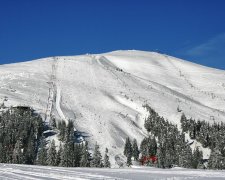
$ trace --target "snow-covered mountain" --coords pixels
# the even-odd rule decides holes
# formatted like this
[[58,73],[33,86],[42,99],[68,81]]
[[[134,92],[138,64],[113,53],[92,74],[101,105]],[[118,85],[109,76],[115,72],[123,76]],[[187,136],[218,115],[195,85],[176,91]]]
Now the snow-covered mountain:
[[74,119],[76,130],[93,145],[97,141],[103,151],[105,147],[109,148],[110,156],[122,155],[124,143],[126,137],[136,138],[139,143],[147,133],[144,128],[144,119],[148,114],[142,106],[146,103],[154,109],[162,116],[179,126],[180,117],[182,113],[197,120],[205,120],[211,122],[225,121],[225,71],[210,68],[192,63],[166,55],[153,52],[133,51],[116,51],[108,53],[91,55],[50,57],[28,62],[4,65],[0,65],[0,102],[7,106],[14,106],[21,105],[30,106],[41,113],[47,122],[50,120],[50,116],[54,116],[58,119],[68,120],[69,119]]

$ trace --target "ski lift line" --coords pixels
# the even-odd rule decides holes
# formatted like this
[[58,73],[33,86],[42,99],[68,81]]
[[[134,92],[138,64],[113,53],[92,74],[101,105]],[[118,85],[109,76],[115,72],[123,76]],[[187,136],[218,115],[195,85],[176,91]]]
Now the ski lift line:
[[[66,122],[67,125],[69,120],[69,119],[70,118],[66,117],[61,108],[61,102],[62,96],[61,94],[62,90],[61,92],[61,87],[59,83],[59,80],[57,80],[57,74],[56,72],[60,73],[60,77],[64,76],[63,69],[64,65],[59,65],[60,62],[65,63],[64,61],[61,61],[57,63],[57,70],[55,72],[55,79],[54,88],[56,93],[55,96],[55,102],[56,110],[58,114],[61,119],[62,120]],[[69,109],[74,113],[72,110],[71,106]],[[74,131],[76,131],[76,129],[74,126]],[[66,106],[68,107],[68,105],[66,102]]]
[[208,96],[209,98],[209,95],[212,99],[216,99],[215,98],[220,100],[222,99],[217,96],[213,94],[209,94],[209,92],[201,90],[197,87],[195,86],[190,82],[189,81],[186,77],[185,74],[181,74],[181,70],[176,66],[175,65],[167,55],[164,55],[165,59],[171,64],[178,73],[178,74],[180,77],[182,79],[191,87],[196,91],[200,93]]
[[57,59],[58,58],[53,57],[52,68],[52,72],[50,76],[50,81],[47,83],[50,85],[49,90],[49,94],[48,98],[47,105],[46,113],[45,122],[48,122],[49,124],[50,121],[52,110],[53,105],[54,101],[55,93],[54,89],[55,85],[56,76],[57,62],[58,64]]

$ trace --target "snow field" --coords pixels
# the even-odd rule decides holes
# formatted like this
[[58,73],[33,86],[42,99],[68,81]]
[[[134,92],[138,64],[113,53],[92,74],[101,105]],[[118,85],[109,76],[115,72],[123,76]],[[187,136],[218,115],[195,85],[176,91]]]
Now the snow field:
[[[109,149],[109,153],[113,167],[117,167],[114,157],[119,157],[123,160],[123,148],[125,140],[128,136],[132,139],[137,138],[138,145],[147,134],[143,126],[147,113],[142,106],[147,104],[153,108],[159,115],[180,126],[180,118],[182,113],[197,120],[205,120],[211,123],[225,121],[225,71],[210,68],[202,66],[169,56],[152,52],[134,51],[116,51],[109,53],[92,55],[70,56],[65,56],[50,58],[46,58],[23,63],[4,65],[0,65],[0,105],[2,101],[7,106],[14,106],[21,105],[30,106],[42,114],[43,118],[49,123],[49,116],[55,116],[57,120],[66,120],[71,119],[74,121],[76,130],[82,134],[85,140],[89,141],[91,149],[97,141],[103,154],[106,147]],[[177,111],[178,105],[181,112]],[[196,144],[192,146],[200,146],[200,144]]]

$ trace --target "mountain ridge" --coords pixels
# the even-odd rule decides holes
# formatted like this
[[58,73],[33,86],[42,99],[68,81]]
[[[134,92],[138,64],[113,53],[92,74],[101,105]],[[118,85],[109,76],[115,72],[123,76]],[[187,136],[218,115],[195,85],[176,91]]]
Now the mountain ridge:
[[31,106],[36,110],[41,113],[43,118],[48,122],[53,115],[58,120],[62,119],[64,120],[73,119],[74,121],[76,130],[81,132],[82,136],[86,138],[92,146],[97,141],[100,145],[103,151],[105,147],[109,148],[110,157],[122,156],[122,150],[126,137],[136,138],[139,143],[148,134],[144,128],[144,122],[148,113],[143,107],[146,103],[153,108],[162,116],[179,126],[180,124],[179,120],[182,113],[197,120],[204,120],[210,122],[225,122],[225,71],[207,67],[162,54],[151,52],[128,50],[130,51],[116,51],[100,54],[90,54],[74,56],[60,56],[44,58],[38,60],[6,65],[0,65],[0,100],[7,106],[12,106],[22,105]]

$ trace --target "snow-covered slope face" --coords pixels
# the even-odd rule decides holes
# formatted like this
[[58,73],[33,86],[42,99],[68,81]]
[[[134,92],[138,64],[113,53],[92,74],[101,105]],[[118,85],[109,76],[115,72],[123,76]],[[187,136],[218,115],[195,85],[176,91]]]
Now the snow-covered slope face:
[[[117,51],[109,53],[92,55],[47,58],[39,60],[22,63],[6,65],[0,66],[0,100],[7,106],[24,105],[31,106],[42,114],[48,122],[51,115],[63,120],[73,119],[77,130],[81,132],[92,145],[97,141],[103,150],[106,146],[112,156],[121,155],[126,137],[136,138],[139,143],[147,133],[144,128],[144,119],[148,114],[141,105],[148,104],[162,116],[179,125],[180,115],[184,112],[187,117],[214,122],[225,121],[225,71],[209,68],[188,62],[172,57],[152,52],[132,51]],[[178,106],[181,111],[177,111]]]

